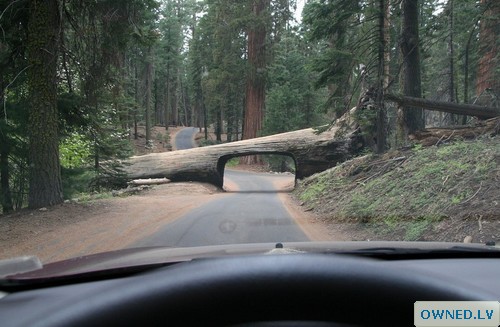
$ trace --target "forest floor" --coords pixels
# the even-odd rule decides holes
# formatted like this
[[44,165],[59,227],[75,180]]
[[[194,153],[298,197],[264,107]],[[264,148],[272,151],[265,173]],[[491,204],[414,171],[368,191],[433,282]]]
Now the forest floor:
[[472,140],[457,139],[437,145],[427,146],[420,144],[413,147],[389,152],[381,156],[369,155],[359,157],[299,182],[294,194],[302,203],[306,210],[310,210],[331,229],[349,236],[351,240],[432,241],[463,242],[485,243],[492,242],[500,243],[500,136],[483,135]]
[[[500,137],[483,136],[472,140],[457,140],[430,146],[420,145],[387,153],[382,156],[365,155],[354,159],[327,171],[312,176],[300,182],[293,193],[282,194],[282,199],[290,212],[312,226],[314,240],[407,240],[473,242],[484,243],[490,241],[500,242]],[[150,188],[136,194],[123,197],[112,197],[110,193],[97,195],[38,210],[21,210],[12,214],[0,216],[0,259],[23,255],[36,255],[45,263],[87,254],[114,250],[125,247],[152,233],[165,224],[166,219],[174,220],[194,208],[226,194],[213,186],[199,183],[171,183]],[[146,148],[143,130],[139,130],[135,154],[169,151],[169,142],[182,127],[170,127],[167,135],[163,127],[155,127],[153,134],[154,143],[152,148]],[[243,167],[247,169],[260,171],[263,167]]]

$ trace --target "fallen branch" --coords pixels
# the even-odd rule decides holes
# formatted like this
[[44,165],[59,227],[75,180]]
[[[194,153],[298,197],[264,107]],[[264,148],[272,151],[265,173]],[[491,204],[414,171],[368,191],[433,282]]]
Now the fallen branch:
[[469,104],[461,104],[450,102],[435,101],[419,98],[404,96],[400,96],[392,94],[387,94],[384,96],[386,100],[398,103],[400,105],[407,107],[416,107],[431,110],[445,112],[453,114],[473,116],[483,119],[495,118],[500,116],[500,108],[489,107]]
[[471,200],[478,194],[482,187],[482,181],[477,191],[469,198],[461,203],[462,204],[464,204],[470,201]]
[[166,184],[171,182],[169,179],[165,178],[159,178],[153,179],[149,178],[151,179],[136,179],[128,182],[128,183],[126,184],[135,186],[146,185],[157,185]]

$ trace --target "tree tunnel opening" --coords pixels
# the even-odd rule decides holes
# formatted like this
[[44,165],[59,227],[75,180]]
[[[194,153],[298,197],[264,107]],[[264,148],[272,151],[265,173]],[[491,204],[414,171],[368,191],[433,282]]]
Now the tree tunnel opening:
[[[221,157],[218,162],[218,171],[222,178],[223,184],[223,189],[228,192],[290,192],[295,188],[297,165],[295,157],[289,153],[274,152],[270,153],[254,152],[256,153],[248,153],[229,155]],[[248,156],[258,156],[258,163],[249,165],[245,163]]]

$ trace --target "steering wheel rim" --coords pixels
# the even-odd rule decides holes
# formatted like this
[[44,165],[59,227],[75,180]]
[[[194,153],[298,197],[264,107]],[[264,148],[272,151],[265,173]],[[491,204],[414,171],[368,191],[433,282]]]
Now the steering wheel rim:
[[415,301],[457,301],[488,300],[488,295],[457,285],[438,277],[418,274],[406,269],[397,269],[375,260],[334,255],[302,254],[201,259],[182,263],[114,281],[114,283],[103,285],[100,293],[88,294],[83,298],[77,296],[67,302],[67,307],[62,311],[51,314],[43,321],[39,321],[41,326],[117,326],[148,325],[217,326],[262,321],[282,321],[286,320],[323,321],[361,325],[413,325],[413,305]]

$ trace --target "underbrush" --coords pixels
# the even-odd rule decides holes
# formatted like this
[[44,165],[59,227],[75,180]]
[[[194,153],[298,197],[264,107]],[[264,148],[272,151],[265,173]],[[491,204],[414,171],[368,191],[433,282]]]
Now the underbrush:
[[300,182],[295,193],[308,209],[318,213],[328,224],[350,230],[354,239],[408,240],[433,240],[462,241],[466,235],[473,236],[474,241],[489,240],[500,240],[500,174],[498,165],[500,157],[500,143],[498,138],[483,137],[472,141],[460,141],[450,144],[428,147],[417,146],[409,150],[394,151],[380,156],[368,155],[351,160],[329,170],[315,175]]
[[109,170],[105,172],[102,171],[96,172],[96,170],[91,168],[61,168],[62,175],[63,195],[65,200],[78,199],[78,201],[88,201],[112,197],[112,190],[121,188],[125,183],[125,179],[121,178],[120,171],[116,170]]

